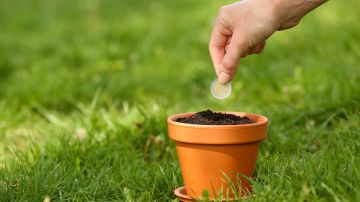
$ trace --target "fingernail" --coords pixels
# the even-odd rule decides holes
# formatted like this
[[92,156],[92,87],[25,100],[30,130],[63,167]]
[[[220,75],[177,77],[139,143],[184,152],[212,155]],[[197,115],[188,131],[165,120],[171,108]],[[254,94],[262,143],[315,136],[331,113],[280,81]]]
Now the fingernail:
[[220,74],[218,78],[219,82],[224,85],[225,85],[230,81],[231,77],[231,75],[227,73],[223,72],[220,72]]

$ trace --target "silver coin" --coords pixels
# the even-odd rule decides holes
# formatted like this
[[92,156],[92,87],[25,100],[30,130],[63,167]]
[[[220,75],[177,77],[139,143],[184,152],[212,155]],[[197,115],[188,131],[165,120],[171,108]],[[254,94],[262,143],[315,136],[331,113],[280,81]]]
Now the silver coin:
[[224,99],[228,97],[231,93],[231,84],[229,83],[225,85],[221,84],[217,79],[213,81],[210,87],[211,94],[216,98],[219,99]]

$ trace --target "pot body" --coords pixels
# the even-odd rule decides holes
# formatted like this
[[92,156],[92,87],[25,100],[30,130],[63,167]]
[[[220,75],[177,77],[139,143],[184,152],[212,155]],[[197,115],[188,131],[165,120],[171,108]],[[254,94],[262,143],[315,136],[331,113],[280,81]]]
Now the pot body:
[[[259,145],[259,142],[246,144],[224,145],[212,145],[192,144],[177,142],[176,147],[185,186],[188,195],[193,196],[201,196],[203,191],[204,190],[208,190],[211,195],[214,187],[217,193],[222,190],[225,194],[229,177],[237,188],[236,179],[236,175],[239,173],[248,177],[252,177],[255,166]],[[251,188],[248,180],[238,176],[238,180],[241,180],[242,189],[249,191],[252,189]]]
[[[224,112],[242,116],[246,115],[256,123],[243,125],[224,125],[220,126],[210,125],[198,125],[175,122],[175,119],[190,116],[194,113],[188,113],[175,115],[168,118],[168,125],[169,135],[176,143],[176,147],[187,195],[191,197],[201,197],[204,190],[208,190],[210,197],[213,197],[221,191],[225,196],[227,187],[229,189],[229,179],[235,187],[237,191],[244,190],[251,191],[250,183],[246,178],[251,178],[255,167],[260,141],[266,137],[267,133],[267,118],[261,115],[238,112]],[[229,191],[229,197],[232,197],[232,191]],[[245,178],[240,176],[246,176]]]

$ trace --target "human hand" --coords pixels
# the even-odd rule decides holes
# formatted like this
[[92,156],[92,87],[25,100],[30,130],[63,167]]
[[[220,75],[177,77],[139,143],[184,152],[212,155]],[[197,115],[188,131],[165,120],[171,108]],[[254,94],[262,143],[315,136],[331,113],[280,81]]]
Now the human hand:
[[276,30],[281,30],[290,28],[298,24],[302,17],[312,10],[327,0],[244,0],[239,2],[222,7],[219,12],[211,37],[209,45],[210,54],[220,83],[226,84],[231,81],[236,73],[240,58],[245,57],[250,54],[261,53],[265,46],[266,39],[270,37]]

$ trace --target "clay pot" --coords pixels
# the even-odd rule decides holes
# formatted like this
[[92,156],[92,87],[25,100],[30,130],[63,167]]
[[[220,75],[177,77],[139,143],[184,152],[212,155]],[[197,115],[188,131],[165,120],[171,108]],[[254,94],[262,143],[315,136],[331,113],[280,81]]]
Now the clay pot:
[[[214,197],[221,191],[225,194],[226,190],[229,186],[229,178],[235,186],[239,184],[238,179],[240,182],[242,191],[235,190],[242,193],[251,191],[250,182],[245,178],[251,178],[255,167],[260,141],[267,137],[267,118],[263,116],[255,114],[239,112],[224,112],[227,113],[248,117],[256,123],[241,125],[200,125],[180,123],[175,121],[176,119],[190,116],[195,113],[186,113],[169,116],[167,120],[168,126],[169,137],[176,142],[176,147],[187,195],[192,198],[200,198],[204,190],[208,190],[210,198]],[[245,177],[241,177],[237,177],[239,173]],[[231,192],[229,197],[233,197]]]

